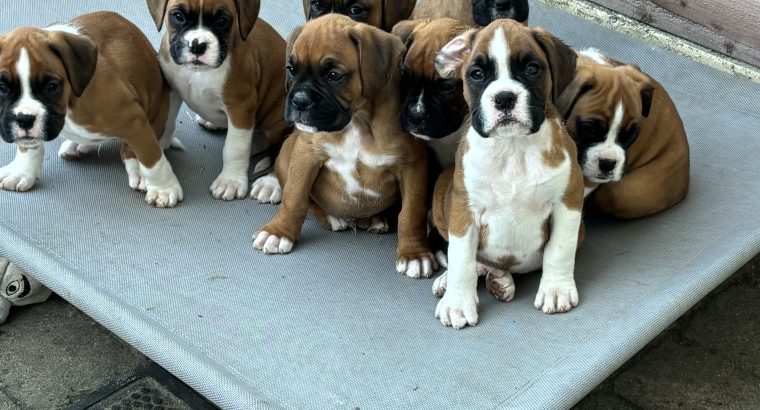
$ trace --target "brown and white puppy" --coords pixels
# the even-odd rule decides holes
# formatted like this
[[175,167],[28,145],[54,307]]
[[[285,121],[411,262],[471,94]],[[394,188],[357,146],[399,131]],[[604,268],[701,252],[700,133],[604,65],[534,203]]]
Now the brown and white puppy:
[[401,123],[404,129],[416,137],[426,141],[434,154],[440,169],[444,170],[453,166],[455,154],[460,140],[469,128],[469,111],[464,95],[462,80],[453,74],[449,79],[441,77],[435,67],[434,60],[439,51],[453,39],[471,28],[449,18],[433,20],[410,20],[401,22],[394,27],[393,32],[405,43],[407,50],[402,63],[402,101]]
[[635,66],[622,64],[606,57],[595,49],[580,52],[575,79],[561,97],[558,106],[567,121],[567,129],[578,145],[579,160],[586,180],[586,194],[593,205],[604,212],[620,218],[629,219],[647,216],[671,208],[686,197],[689,183],[689,146],[682,121],[672,100],[662,86]]
[[[268,23],[258,19],[259,0],[147,0],[149,8],[159,32],[165,23],[168,28],[161,43],[159,59],[163,71],[174,93],[170,118],[176,118],[182,100],[197,114],[196,121],[205,128],[213,130],[226,129],[227,133],[223,153],[223,169],[210,188],[213,197],[227,201],[244,198],[249,192],[248,170],[251,156],[268,150],[271,146],[282,142],[289,130],[282,116],[285,98],[285,76],[279,62],[284,61],[286,42]],[[263,161],[257,165],[256,171],[268,168],[271,162]]]
[[485,26],[498,19],[511,19],[527,25],[529,16],[529,5],[528,0],[420,0],[414,10],[411,18],[416,20],[423,19],[451,18],[467,25],[473,25]]
[[400,125],[400,63],[404,50],[403,43],[395,36],[338,14],[333,14],[309,22],[291,36],[287,61],[289,91],[285,117],[298,128],[285,142],[275,165],[275,173],[254,182],[254,192],[259,191],[265,202],[277,202],[282,196],[282,203],[273,219],[254,234],[254,247],[269,254],[289,253],[298,240],[307,212],[312,212],[321,226],[334,232],[356,226],[372,232],[385,232],[389,229],[383,215],[401,199],[401,209],[398,219],[398,241],[396,267],[399,272],[415,278],[431,276],[437,266],[426,242],[427,184],[427,161],[424,143],[403,131]]
[[563,127],[561,118],[553,103],[573,78],[576,56],[571,49],[542,29],[532,30],[514,21],[499,20],[479,31],[472,31],[456,38],[445,47],[435,61],[442,76],[446,77],[455,71],[465,82],[465,96],[470,106],[473,123],[458,151],[455,168],[443,174],[437,183],[433,203],[433,221],[443,237],[449,240],[448,271],[436,283],[446,282],[445,294],[438,304],[435,314],[444,325],[459,328],[478,323],[477,279],[480,274],[486,276],[487,287],[500,301],[512,300],[515,289],[511,274],[544,270],[534,305],[546,313],[566,312],[578,304],[578,295],[574,278],[575,257],[581,225],[581,210],[583,203],[583,177],[577,161],[575,145]]
[[302,0],[306,19],[309,20],[328,14],[335,13],[345,15],[356,21],[368,24],[386,31],[390,31],[399,21],[407,19],[415,8],[416,0]]
[[15,191],[27,191],[41,175],[44,152],[43,144],[60,136],[66,139],[59,150],[60,157],[73,159],[85,154],[94,146],[113,139],[122,140],[122,156],[129,178],[129,187],[146,192],[145,202],[158,207],[173,207],[183,199],[183,191],[162,150],[172,142],[173,123],[167,122],[170,92],[162,77],[155,51],[148,40],[136,26],[117,14],[109,12],[97,12],[79,17],[66,24],[56,25],[43,29],[24,27],[0,37],[0,131],[4,140],[18,145],[17,155],[11,164],[0,169],[0,188]]

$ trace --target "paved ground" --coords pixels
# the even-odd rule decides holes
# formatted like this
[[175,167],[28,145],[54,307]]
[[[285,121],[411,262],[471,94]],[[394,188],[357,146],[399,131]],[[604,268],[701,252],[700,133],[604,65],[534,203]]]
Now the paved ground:
[[[12,311],[9,321],[0,328],[0,409],[48,409],[69,407],[73,409],[199,409],[212,407],[187,387],[60,298],[55,295],[49,302]],[[577,409],[589,410],[640,409],[756,409],[760,407],[760,334],[760,256],[743,268],[577,405]]]

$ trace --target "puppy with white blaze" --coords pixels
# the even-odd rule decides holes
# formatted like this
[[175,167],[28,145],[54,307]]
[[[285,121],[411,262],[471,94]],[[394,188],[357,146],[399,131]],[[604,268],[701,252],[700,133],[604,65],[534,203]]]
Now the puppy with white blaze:
[[437,180],[433,204],[433,217],[436,228],[449,242],[449,270],[434,284],[434,293],[443,294],[434,314],[445,325],[460,329],[478,322],[477,276],[486,276],[487,289],[499,300],[510,301],[516,292],[512,274],[544,270],[534,305],[548,314],[570,311],[579,302],[574,276],[575,255],[581,234],[581,210],[583,203],[583,179],[574,143],[565,130],[553,102],[573,79],[577,54],[543,29],[530,29],[514,21],[499,20],[479,31],[470,31],[456,38],[446,45],[436,58],[436,65],[443,78],[455,73],[464,80],[466,99],[470,107],[472,124],[459,148],[454,169],[447,171]]
[[[209,189],[214,198],[229,201],[246,198],[249,191],[249,168],[251,156],[276,149],[290,130],[283,117],[285,94],[285,77],[280,62],[284,61],[286,42],[270,25],[258,18],[260,0],[147,0],[149,10],[159,31],[166,25],[167,29],[160,46],[159,57],[161,68],[173,91],[170,118],[176,119],[183,100],[196,114],[195,119],[198,124],[211,131],[227,130],[223,153],[222,170]],[[271,167],[271,158],[267,157],[254,166],[255,173]]]
[[41,174],[44,152],[43,143],[61,136],[65,139],[58,154],[65,159],[79,159],[95,147],[109,140],[120,140],[122,144],[121,155],[128,174],[129,187],[146,192],[145,201],[150,205],[162,208],[176,206],[183,198],[183,190],[163,152],[173,141],[174,122],[167,119],[170,106],[170,91],[160,71],[155,51],[149,41],[136,26],[116,13],[99,12],[80,16],[69,23],[51,26],[45,29],[22,27],[0,38],[0,133],[5,141],[18,144],[17,156],[11,164],[0,169],[0,188],[12,191],[30,190]]

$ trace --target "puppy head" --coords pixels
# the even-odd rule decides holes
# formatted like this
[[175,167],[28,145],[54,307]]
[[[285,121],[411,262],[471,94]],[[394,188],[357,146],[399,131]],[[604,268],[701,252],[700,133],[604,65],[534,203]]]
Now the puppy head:
[[576,142],[578,149],[579,161],[588,180],[599,184],[619,181],[624,176],[628,150],[637,140],[641,131],[642,121],[649,116],[654,96],[654,82],[636,67],[628,65],[614,66],[600,66],[595,64],[591,66],[579,66],[576,78],[567,89],[560,99],[559,108],[566,119],[568,132]]
[[542,29],[530,29],[512,20],[499,20],[476,32],[467,32],[448,43],[437,56],[435,62],[439,75],[444,78],[458,77],[464,80],[464,95],[469,105],[474,129],[483,137],[521,137],[536,133],[545,121],[548,109],[573,78],[577,58],[574,51]]
[[171,57],[177,65],[186,65],[200,71],[217,68],[225,61],[231,48],[239,39],[245,42],[259,16],[260,0],[147,0],[150,12],[159,31],[165,23],[169,31],[169,46]]
[[451,19],[439,19],[431,21],[404,21],[394,26],[393,33],[401,38],[408,49],[402,63],[402,125],[404,130],[422,139],[428,140],[446,137],[460,128],[468,110],[464,97],[462,80],[456,77],[442,78],[435,69],[434,60],[439,50],[455,37],[467,31],[467,27]]
[[98,53],[96,45],[88,38],[77,34],[28,28],[20,28],[4,37],[0,37],[0,134],[5,141],[31,147],[56,138],[64,126],[68,105],[72,96],[78,97],[83,94],[95,73]]
[[304,9],[307,20],[313,19],[331,13],[343,14],[358,22],[366,23],[389,32],[396,23],[409,17],[411,14],[416,4],[416,0],[303,0]]
[[389,98],[384,90],[398,87],[399,67],[404,48],[403,44],[397,37],[365,24],[357,23],[344,15],[333,14],[309,22],[291,36],[288,47],[286,68],[287,72],[288,90],[285,112],[286,120],[305,132],[338,132],[349,124],[354,115],[365,110],[378,99]]
[[473,17],[476,23],[481,26],[487,26],[492,22],[499,19],[507,19],[514,20],[527,25],[529,16],[529,4],[528,0],[472,0]]

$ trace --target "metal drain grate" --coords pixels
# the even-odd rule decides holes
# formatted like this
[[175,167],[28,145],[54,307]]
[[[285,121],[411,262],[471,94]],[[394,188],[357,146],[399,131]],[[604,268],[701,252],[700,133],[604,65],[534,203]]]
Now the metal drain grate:
[[155,410],[177,410],[192,409],[186,403],[175,396],[154,379],[151,377],[138,380],[114,393],[110,396],[95,404],[89,409],[100,410],[130,410],[134,409]]

